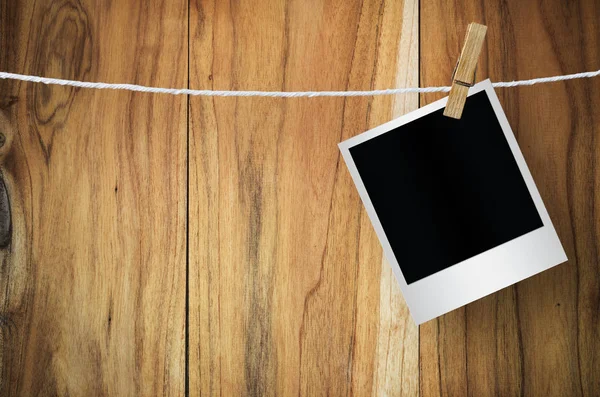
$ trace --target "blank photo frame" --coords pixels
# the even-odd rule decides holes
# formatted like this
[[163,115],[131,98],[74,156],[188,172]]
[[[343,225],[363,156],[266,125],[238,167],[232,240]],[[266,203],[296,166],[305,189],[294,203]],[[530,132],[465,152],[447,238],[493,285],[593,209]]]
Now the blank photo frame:
[[490,81],[486,80],[470,88],[462,119],[456,120],[442,115],[447,97],[338,144],[341,152],[388,260],[396,277],[415,322],[420,324],[568,260]]

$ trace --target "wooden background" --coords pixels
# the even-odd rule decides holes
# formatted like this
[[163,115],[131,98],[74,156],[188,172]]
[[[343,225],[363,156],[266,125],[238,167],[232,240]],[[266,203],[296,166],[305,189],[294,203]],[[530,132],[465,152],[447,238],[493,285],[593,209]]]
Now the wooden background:
[[[343,99],[190,98],[41,86],[9,81],[0,81],[0,129],[15,128],[13,150],[0,171],[9,191],[13,220],[12,243],[0,251],[0,396],[361,395],[420,396],[599,396],[600,392],[600,142],[600,78],[497,91],[570,261],[416,328],[337,149],[338,142],[441,97],[435,94]],[[331,90],[447,85],[469,21],[489,26],[476,79],[513,80],[600,69],[600,4],[593,0],[532,2],[528,0],[491,1],[277,0],[250,1],[164,0],[141,1],[47,0],[1,0],[0,5],[0,70],[80,80],[210,89]]]

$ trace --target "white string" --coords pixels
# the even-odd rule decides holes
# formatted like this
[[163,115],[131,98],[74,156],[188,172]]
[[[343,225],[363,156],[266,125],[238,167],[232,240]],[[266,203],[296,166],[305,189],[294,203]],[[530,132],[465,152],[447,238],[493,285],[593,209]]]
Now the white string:
[[[293,92],[277,91],[243,91],[221,90],[197,90],[153,87],[130,84],[116,84],[97,82],[88,82],[42,77],[4,72],[0,72],[0,79],[7,79],[38,83],[84,88],[122,90],[140,92],[179,95],[204,96],[233,97],[279,97],[283,98],[314,97],[348,97],[365,96],[388,95],[410,93],[421,93],[448,92],[451,88],[447,86],[436,87],[408,88],[401,88],[377,90],[355,91],[297,91]],[[492,83],[493,87],[499,88],[504,87],[527,86],[536,84],[600,76],[600,70],[595,71],[517,81]]]

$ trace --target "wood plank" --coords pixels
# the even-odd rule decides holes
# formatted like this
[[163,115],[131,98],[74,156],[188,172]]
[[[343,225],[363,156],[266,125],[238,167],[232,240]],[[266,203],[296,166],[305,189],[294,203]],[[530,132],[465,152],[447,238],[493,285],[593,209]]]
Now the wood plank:
[[[382,263],[382,251],[336,146],[338,142],[417,107],[417,96],[400,96],[396,98],[318,98],[312,99],[190,98],[189,369],[189,395],[383,395],[416,395],[418,391],[418,334],[387,263]],[[191,88],[285,90],[365,89],[418,85],[417,2],[347,1],[318,1],[220,2],[192,0],[190,4],[190,84]]]
[[[11,246],[3,250],[0,271],[0,343],[1,365],[0,396],[183,395],[185,375],[186,157],[186,98],[44,86],[1,81],[1,95],[18,97],[18,102],[5,111],[16,132],[12,153],[1,173],[7,177],[14,222]],[[109,2],[59,0],[7,1],[1,2],[1,70],[70,79],[135,83],[166,86],[185,86],[187,78],[187,1],[138,2],[133,0]]]
[[[595,396],[600,388],[600,274],[599,240],[600,216],[600,145],[599,134],[600,80],[593,79],[496,90],[569,258],[568,262],[423,325],[420,329],[421,391],[422,396],[453,395]],[[421,81],[423,86],[448,84],[467,24],[473,21],[488,25],[488,34],[478,68],[478,81],[489,76],[493,81],[523,79],[598,69],[600,64],[599,37],[600,4],[590,1],[532,3],[513,0],[502,2],[465,2],[436,0],[421,3]],[[423,95],[423,103],[430,102],[443,95]]]

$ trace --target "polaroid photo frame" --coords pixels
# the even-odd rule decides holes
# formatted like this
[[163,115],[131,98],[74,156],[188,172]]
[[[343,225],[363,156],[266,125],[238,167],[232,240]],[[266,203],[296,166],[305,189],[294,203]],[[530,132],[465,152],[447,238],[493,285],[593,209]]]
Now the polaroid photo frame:
[[420,324],[566,261],[566,255],[490,81],[485,80],[470,88],[463,117],[457,120],[442,116],[447,97],[338,144],[340,150],[400,287],[415,322]]

